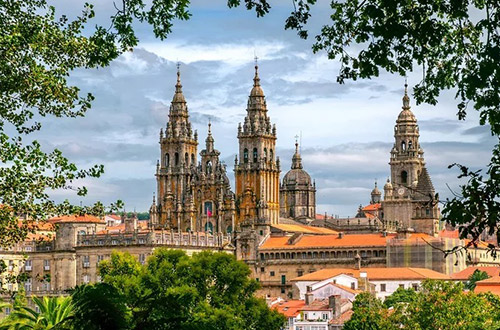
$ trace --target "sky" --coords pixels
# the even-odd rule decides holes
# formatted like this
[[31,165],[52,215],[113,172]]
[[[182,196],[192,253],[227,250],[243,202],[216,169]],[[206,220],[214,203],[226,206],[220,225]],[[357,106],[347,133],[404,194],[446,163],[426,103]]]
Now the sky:
[[[91,203],[99,200],[108,204],[121,198],[129,210],[145,211],[149,209],[156,186],[154,172],[159,153],[159,130],[166,125],[169,105],[173,95],[176,78],[176,62],[180,63],[181,78],[192,124],[199,134],[199,152],[203,148],[209,119],[216,145],[228,167],[229,178],[234,181],[232,168],[238,148],[237,125],[243,120],[254,73],[254,55],[258,57],[259,73],[272,123],[277,124],[277,150],[282,166],[281,178],[289,170],[296,136],[300,136],[303,165],[317,184],[317,212],[352,217],[360,204],[368,204],[375,180],[382,188],[389,174],[389,153],[394,142],[393,132],[395,121],[401,109],[405,77],[382,73],[377,79],[352,81],[339,85],[336,81],[340,65],[336,60],[328,60],[324,53],[313,54],[311,47],[314,39],[302,40],[292,31],[285,31],[283,27],[286,18],[292,9],[289,1],[279,1],[264,18],[257,18],[255,13],[244,8],[228,9],[225,2],[196,0],[190,5],[191,19],[187,21],[175,21],[171,35],[163,41],[154,38],[151,28],[143,24],[134,25],[141,43],[131,52],[123,54],[108,67],[92,70],[78,70],[72,73],[70,82],[80,87],[83,92],[92,92],[96,98],[91,109],[84,118],[71,119],[47,118],[42,129],[35,137],[48,148],[58,148],[70,159],[82,167],[103,163],[106,173],[99,179],[81,181],[89,190],[88,196],[82,199],[70,191],[57,191],[52,195],[58,200],[68,199],[73,202]],[[458,169],[448,169],[448,165],[457,162],[477,168],[487,165],[494,142],[487,127],[478,126],[478,113],[471,112],[466,121],[457,121],[454,91],[447,91],[440,97],[437,106],[410,104],[420,126],[420,141],[431,178],[442,199],[453,196],[451,191],[458,191]],[[328,20],[328,8],[321,2],[314,9],[309,27],[312,36]],[[112,1],[96,3],[96,22],[104,24],[113,13]],[[58,5],[58,13],[73,14],[83,0]],[[420,80],[421,74],[417,72],[408,76],[409,89]]]

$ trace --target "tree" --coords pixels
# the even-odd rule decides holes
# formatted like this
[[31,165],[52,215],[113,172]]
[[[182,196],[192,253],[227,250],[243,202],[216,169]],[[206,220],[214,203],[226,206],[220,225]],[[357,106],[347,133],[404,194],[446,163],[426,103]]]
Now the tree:
[[40,311],[39,312],[25,305],[15,305],[14,310],[9,316],[5,322],[5,325],[9,327],[9,329],[20,329],[24,330],[33,329],[42,330],[57,329],[61,330],[70,329],[70,322],[73,316],[73,306],[70,297],[45,297],[41,298],[37,297],[32,297],[33,301]]
[[435,281],[427,280],[422,283],[420,291],[412,293],[404,290],[397,290],[394,297],[388,296],[389,302],[383,304],[374,297],[366,293],[358,295],[353,305],[353,314],[351,320],[345,323],[345,329],[420,329],[424,330],[439,329],[468,329],[489,330],[498,329],[500,325],[500,298],[491,294],[477,294],[473,292],[463,292],[463,283],[456,283],[445,281]]
[[189,257],[183,251],[177,250],[158,249],[148,260],[146,265],[142,265],[127,253],[114,252],[110,260],[102,262],[99,269],[103,282],[113,286],[124,296],[132,314],[132,329],[244,329],[280,329],[286,319],[277,312],[268,308],[264,301],[253,296],[258,287],[258,283],[249,277],[250,271],[244,263],[237,261],[234,256],[226,253],[202,252]]
[[406,289],[399,287],[398,288],[398,289],[384,300],[383,305],[388,308],[393,307],[394,307],[398,304],[402,303],[407,304],[413,302],[416,298],[417,295],[415,290],[411,288]]
[[387,322],[388,311],[384,307],[381,301],[371,293],[367,292],[364,292],[357,295],[352,307],[353,313],[351,319],[345,323],[343,329],[348,330],[373,330],[392,329],[391,324]]
[[485,272],[478,269],[477,269],[469,276],[468,281],[465,285],[465,288],[471,291],[473,291],[474,290],[476,286],[476,282],[486,279],[490,278],[490,276]]
[[73,292],[71,296],[73,301],[74,309],[74,317],[72,321],[72,327],[75,329],[100,330],[115,330],[128,329],[130,322],[131,312],[126,304],[125,297],[114,287],[105,283],[96,283],[98,284],[86,285],[77,287]]

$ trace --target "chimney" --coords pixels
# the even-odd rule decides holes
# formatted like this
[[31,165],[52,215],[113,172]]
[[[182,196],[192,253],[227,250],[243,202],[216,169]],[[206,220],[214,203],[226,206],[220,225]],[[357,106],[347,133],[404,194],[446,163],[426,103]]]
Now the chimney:
[[383,232],[382,230],[382,235],[383,237],[387,237],[387,232],[385,229]]
[[338,238],[341,239],[344,237],[344,233],[343,232],[339,232],[338,234]]
[[137,217],[133,216],[135,217],[125,219],[125,232],[133,232],[137,230]]
[[314,298],[313,293],[309,292],[308,291],[305,295],[305,304],[309,306],[313,302]]
[[355,261],[355,267],[357,270],[361,269],[361,258],[358,252],[356,250]]
[[329,296],[329,308],[332,309],[333,317],[334,318],[336,318],[340,316],[341,314],[341,296],[339,295],[331,295],[333,296]]

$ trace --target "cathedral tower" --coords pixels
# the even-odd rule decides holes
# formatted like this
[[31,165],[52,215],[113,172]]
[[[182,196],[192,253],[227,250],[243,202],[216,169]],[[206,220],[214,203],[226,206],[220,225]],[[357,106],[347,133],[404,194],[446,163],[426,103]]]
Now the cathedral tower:
[[405,228],[412,228],[418,232],[435,233],[437,222],[439,218],[439,210],[437,206],[437,197],[429,175],[425,166],[424,153],[419,142],[419,129],[416,118],[410,109],[410,101],[407,91],[406,83],[402,110],[397,119],[394,131],[395,143],[391,151],[390,163],[392,184],[388,182],[384,188],[385,192],[383,205],[384,221]]
[[315,183],[311,179],[310,175],[303,169],[301,156],[299,150],[299,145],[297,141],[295,144],[295,152],[292,158],[292,162],[291,169],[284,175],[280,189],[280,215],[285,218],[290,218],[298,220],[315,219],[316,211],[315,193],[316,193]]
[[156,175],[157,181],[157,214],[152,214],[152,219],[156,219],[154,225],[160,225],[170,228],[181,230],[192,228],[193,218],[193,198],[190,187],[191,168],[196,166],[197,143],[197,132],[193,132],[189,117],[186,100],[182,92],[182,86],[180,80],[180,72],[178,68],[177,75],[177,82],[175,86],[175,93],[173,97],[168,115],[169,119],[166,125],[165,134],[160,129],[160,151],[161,159],[158,163]]
[[260,85],[260,79],[258,73],[258,68],[256,64],[255,71],[254,84],[247,103],[247,113],[243,125],[239,124],[238,128],[239,150],[239,156],[235,160],[236,203],[237,210],[236,219],[238,224],[246,220],[251,222],[256,220],[272,224],[279,223],[279,175],[280,171],[279,160],[275,155],[276,131],[275,125],[271,125],[270,119],[267,114],[267,107],[263,90]]

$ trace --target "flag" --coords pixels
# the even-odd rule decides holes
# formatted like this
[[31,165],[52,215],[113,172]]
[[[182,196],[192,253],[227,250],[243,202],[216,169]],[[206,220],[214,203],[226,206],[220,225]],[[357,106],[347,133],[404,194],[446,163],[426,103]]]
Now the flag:
[[207,217],[211,217],[212,216],[212,212],[207,208]]

